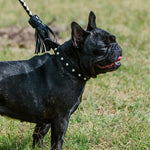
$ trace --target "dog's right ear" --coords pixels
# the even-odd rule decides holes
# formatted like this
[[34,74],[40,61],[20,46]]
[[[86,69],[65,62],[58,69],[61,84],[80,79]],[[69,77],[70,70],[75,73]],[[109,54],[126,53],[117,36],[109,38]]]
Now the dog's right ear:
[[72,22],[71,27],[72,31],[72,35],[73,45],[74,47],[79,48],[83,45],[86,38],[90,33],[81,28],[80,25],[79,26],[76,22]]
[[96,28],[96,17],[93,11],[91,11],[89,15],[89,19],[88,24],[87,31],[90,31]]

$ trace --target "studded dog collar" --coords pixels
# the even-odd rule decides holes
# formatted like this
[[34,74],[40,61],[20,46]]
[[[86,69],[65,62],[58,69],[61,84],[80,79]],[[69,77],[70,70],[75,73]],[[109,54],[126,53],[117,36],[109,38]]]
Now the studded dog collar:
[[81,80],[86,81],[89,79],[91,78],[89,77],[84,76],[82,72],[78,69],[74,66],[76,65],[73,65],[71,61],[70,62],[69,58],[66,57],[62,50],[61,51],[59,47],[57,48],[55,48],[54,51],[55,55],[57,56],[64,68],[67,68],[65,69],[73,75],[77,77]]

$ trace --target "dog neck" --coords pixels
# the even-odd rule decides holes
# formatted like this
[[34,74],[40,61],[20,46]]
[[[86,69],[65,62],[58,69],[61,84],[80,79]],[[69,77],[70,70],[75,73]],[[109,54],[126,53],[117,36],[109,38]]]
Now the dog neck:
[[74,76],[75,76],[79,79],[85,81],[87,81],[90,77],[86,75],[82,69],[81,68],[80,63],[80,59],[78,55],[77,51],[73,46],[73,44],[72,40],[70,40],[66,42],[62,45],[61,45],[57,48],[55,48],[55,52],[54,50],[56,56],[61,64],[65,70],[66,70]]

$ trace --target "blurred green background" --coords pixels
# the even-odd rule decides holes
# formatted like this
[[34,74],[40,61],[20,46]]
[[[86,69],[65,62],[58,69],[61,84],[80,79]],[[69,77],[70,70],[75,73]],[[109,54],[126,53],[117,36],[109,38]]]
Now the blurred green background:
[[[62,43],[71,37],[70,25],[72,21],[77,21],[85,30],[87,25],[89,13],[92,9],[95,13],[97,18],[97,26],[106,30],[117,36],[117,40],[123,50],[123,58],[121,68],[115,72],[108,73],[103,75],[99,75],[97,79],[92,79],[87,83],[82,102],[77,111],[72,115],[69,127],[65,138],[65,142],[63,148],[66,150],[118,150],[146,150],[150,149],[150,41],[150,1],[148,0],[94,0],[42,0],[31,1],[25,0],[31,11],[39,16],[43,22],[50,25],[57,33],[59,43]],[[12,60],[27,59],[34,56],[34,48],[35,44],[34,37],[34,31],[28,24],[28,20],[29,18],[20,4],[17,0],[0,0],[0,60]],[[7,150],[14,149],[16,150],[31,149],[32,141],[32,133],[34,128],[34,124],[32,124],[15,120],[5,117],[0,117],[0,150]],[[50,145],[50,134],[49,132],[45,139],[45,150],[49,149]]]

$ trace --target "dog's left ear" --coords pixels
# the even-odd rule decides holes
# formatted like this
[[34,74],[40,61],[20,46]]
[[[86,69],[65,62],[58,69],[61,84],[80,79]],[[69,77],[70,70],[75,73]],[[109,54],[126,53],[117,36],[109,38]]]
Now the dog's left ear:
[[84,43],[84,42],[86,38],[90,33],[81,28],[76,22],[72,22],[71,26],[72,32],[72,34],[73,46],[77,48],[81,48]]
[[89,19],[88,24],[87,31],[90,31],[96,28],[96,17],[93,11],[91,11],[89,15]]

